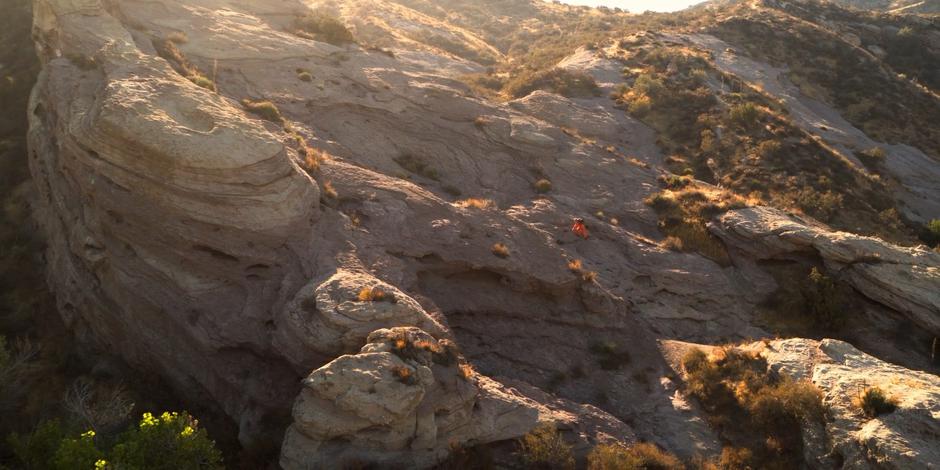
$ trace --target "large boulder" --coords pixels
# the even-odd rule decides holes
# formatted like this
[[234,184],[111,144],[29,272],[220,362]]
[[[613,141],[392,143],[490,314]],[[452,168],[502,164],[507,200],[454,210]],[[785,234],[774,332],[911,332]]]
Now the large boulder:
[[535,426],[539,414],[537,409],[499,384],[472,371],[448,340],[439,341],[418,328],[379,329],[368,336],[368,342],[358,354],[345,355],[312,372],[303,382],[304,387],[294,406],[293,423],[288,430],[282,450],[281,464],[286,470],[328,468],[354,463],[411,468],[427,468],[443,460],[455,446],[484,443],[508,439],[523,434]]

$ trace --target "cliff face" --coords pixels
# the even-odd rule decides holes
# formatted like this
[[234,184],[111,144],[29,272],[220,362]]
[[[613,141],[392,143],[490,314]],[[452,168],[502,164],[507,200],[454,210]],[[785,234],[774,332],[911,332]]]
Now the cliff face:
[[[816,224],[783,231],[781,225],[798,223],[771,208],[729,213],[710,227],[732,255],[722,264],[699,254],[666,249],[657,242],[663,223],[644,200],[659,188],[665,162],[656,131],[617,107],[609,97],[621,85],[623,64],[609,49],[577,49],[559,67],[591,76],[598,91],[569,98],[541,90],[508,102],[482,98],[461,80],[510,53],[499,32],[524,27],[488,21],[478,32],[473,8],[451,19],[426,2],[315,2],[319,10],[353,25],[361,44],[334,44],[296,29],[311,7],[293,0],[35,0],[34,36],[44,66],[29,106],[30,168],[39,197],[38,219],[48,238],[48,275],[64,319],[81,339],[118,353],[136,367],[161,375],[189,400],[217,407],[239,425],[242,443],[285,432],[283,418],[292,413],[280,463],[292,469],[361,458],[390,465],[429,467],[445,458],[454,445],[473,445],[515,438],[542,421],[557,421],[582,451],[598,441],[650,440],[685,457],[719,452],[719,442],[694,405],[681,396],[656,339],[714,343],[770,334],[754,312],[779,288],[764,261],[821,262],[845,273],[866,301],[872,325],[906,319],[937,335],[937,255],[837,234]],[[517,2],[508,19],[532,15],[547,23],[569,10],[549,4]],[[682,36],[669,41],[706,49],[720,42],[708,35]],[[586,218],[591,237],[583,240],[569,230],[574,217]],[[908,364],[924,364],[922,350],[910,356],[885,346]],[[883,275],[892,269],[915,273],[913,279]],[[859,336],[867,344],[878,344],[878,336]]]

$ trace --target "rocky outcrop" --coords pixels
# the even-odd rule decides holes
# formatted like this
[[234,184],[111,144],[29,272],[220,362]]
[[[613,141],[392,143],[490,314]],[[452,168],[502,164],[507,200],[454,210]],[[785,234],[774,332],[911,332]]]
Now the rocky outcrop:
[[[770,368],[798,379],[811,380],[823,393],[830,417],[826,421],[826,432],[830,445],[821,447],[820,454],[809,456],[808,462],[825,462],[835,458],[842,463],[842,468],[865,469],[885,468],[892,469],[931,468],[940,460],[940,448],[936,445],[940,433],[940,378],[933,374],[906,369],[880,360],[862,352],[845,342],[829,339],[818,341],[803,339],[788,339],[752,345],[767,361]],[[854,402],[868,387],[878,387],[890,398],[896,400],[898,406],[895,411],[871,418],[864,415]]]
[[370,462],[384,467],[423,468],[436,464],[457,447],[503,440],[523,434],[535,426],[539,412],[522,399],[492,380],[475,374],[458,354],[452,342],[438,341],[418,328],[394,328],[378,330],[369,335],[368,342],[358,354],[342,356],[311,373],[304,381],[304,387],[293,409],[294,423],[288,431],[280,463],[286,470],[325,468],[360,462]]
[[[181,78],[166,61],[140,51],[131,33],[97,1],[40,0],[35,3],[35,34],[44,68],[30,102],[30,164],[40,200],[37,216],[48,237],[48,274],[67,324],[86,339],[93,340],[135,364],[146,364],[179,388],[206,395],[230,415],[244,417],[243,428],[251,434],[255,417],[290,393],[289,374],[266,361],[267,326],[290,292],[306,280],[309,269],[302,254],[310,250],[320,195],[316,185],[298,166],[286,139],[236,107],[233,102]],[[246,383],[240,376],[279,376],[276,387]]]
[[829,269],[863,295],[894,310],[935,335],[940,334],[940,254],[922,247],[906,248],[890,244],[876,238],[865,237],[843,232],[833,232],[819,225],[771,208],[755,207],[726,213],[711,226],[711,231],[732,247],[753,259],[782,259],[807,253],[819,257]]

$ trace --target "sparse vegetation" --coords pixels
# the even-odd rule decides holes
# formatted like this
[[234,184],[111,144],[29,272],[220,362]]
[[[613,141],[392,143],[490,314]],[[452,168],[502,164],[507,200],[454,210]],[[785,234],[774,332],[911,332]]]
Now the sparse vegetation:
[[256,115],[261,118],[268,121],[280,124],[284,124],[284,119],[276,105],[270,101],[266,100],[259,100],[243,99],[241,105],[249,112]]
[[595,355],[598,365],[604,370],[618,370],[631,362],[631,354],[621,345],[614,341],[598,341],[591,344],[590,349],[591,353]]
[[357,299],[361,302],[381,302],[396,303],[397,299],[393,293],[387,292],[379,286],[371,286],[369,287],[363,287],[358,294]]
[[215,81],[205,76],[196,65],[191,62],[179,49],[176,45],[185,43],[188,39],[184,40],[185,37],[175,33],[164,39],[154,38],[151,42],[159,56],[166,60],[176,72],[185,77],[193,83],[200,87],[213,92],[217,92],[217,87]]
[[306,82],[312,82],[313,80],[313,76],[310,72],[305,70],[299,69],[297,72],[297,76],[299,80]]
[[615,444],[597,445],[588,456],[587,470],[685,470],[685,466],[678,458],[649,443],[638,443],[629,447]]
[[410,153],[405,153],[393,159],[396,163],[404,169],[413,174],[418,175],[431,180],[438,181],[440,180],[440,175],[437,170],[430,165],[425,157],[420,156]]
[[542,423],[519,440],[519,453],[522,461],[526,468],[553,470],[575,470],[575,461],[571,446],[564,441],[554,424],[548,423]]
[[920,238],[926,243],[931,246],[940,247],[940,219],[933,219],[925,225],[921,232]]
[[821,392],[808,382],[797,382],[787,377],[770,373],[764,360],[758,356],[732,347],[717,348],[710,356],[700,349],[692,349],[682,358],[682,365],[686,373],[686,392],[699,401],[710,422],[731,443],[731,447],[744,448],[748,451],[733,450],[726,456],[729,461],[747,458],[750,468],[764,468],[770,464],[793,468],[798,467],[802,461],[802,421],[807,420],[822,421],[824,411]]
[[535,191],[541,194],[550,192],[552,189],[552,184],[550,180],[545,179],[541,179],[536,181],[534,185]]
[[222,469],[222,455],[196,420],[187,413],[166,412],[158,416],[145,412],[139,424],[132,427],[115,438],[107,439],[92,430],[77,435],[67,431],[56,421],[47,421],[29,435],[12,434],[9,438],[9,443],[18,464],[28,468],[47,469],[122,469],[187,470]]
[[601,92],[593,77],[583,72],[555,68],[546,71],[538,72],[524,72],[510,79],[505,85],[504,90],[507,95],[514,98],[524,97],[537,90],[543,90],[569,97],[596,96]]
[[853,404],[867,417],[872,419],[882,415],[894,412],[898,406],[898,401],[890,397],[879,387],[868,387],[858,396],[853,399]]
[[321,11],[317,11],[295,19],[295,34],[305,38],[327,43],[338,46],[355,43],[355,39],[351,31],[337,18]]
[[489,199],[477,198],[466,198],[458,201],[454,203],[456,206],[464,208],[472,208],[482,210],[486,210],[495,208],[496,206],[495,202]]
[[327,199],[335,200],[339,198],[339,195],[332,183],[333,182],[328,180],[323,182],[322,189],[322,193]]

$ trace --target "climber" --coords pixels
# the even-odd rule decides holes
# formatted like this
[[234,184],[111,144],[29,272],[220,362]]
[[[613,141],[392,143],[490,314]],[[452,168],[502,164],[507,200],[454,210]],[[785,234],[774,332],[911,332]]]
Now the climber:
[[575,218],[571,229],[575,234],[584,239],[587,239],[589,236],[589,234],[583,219],[581,218]]

